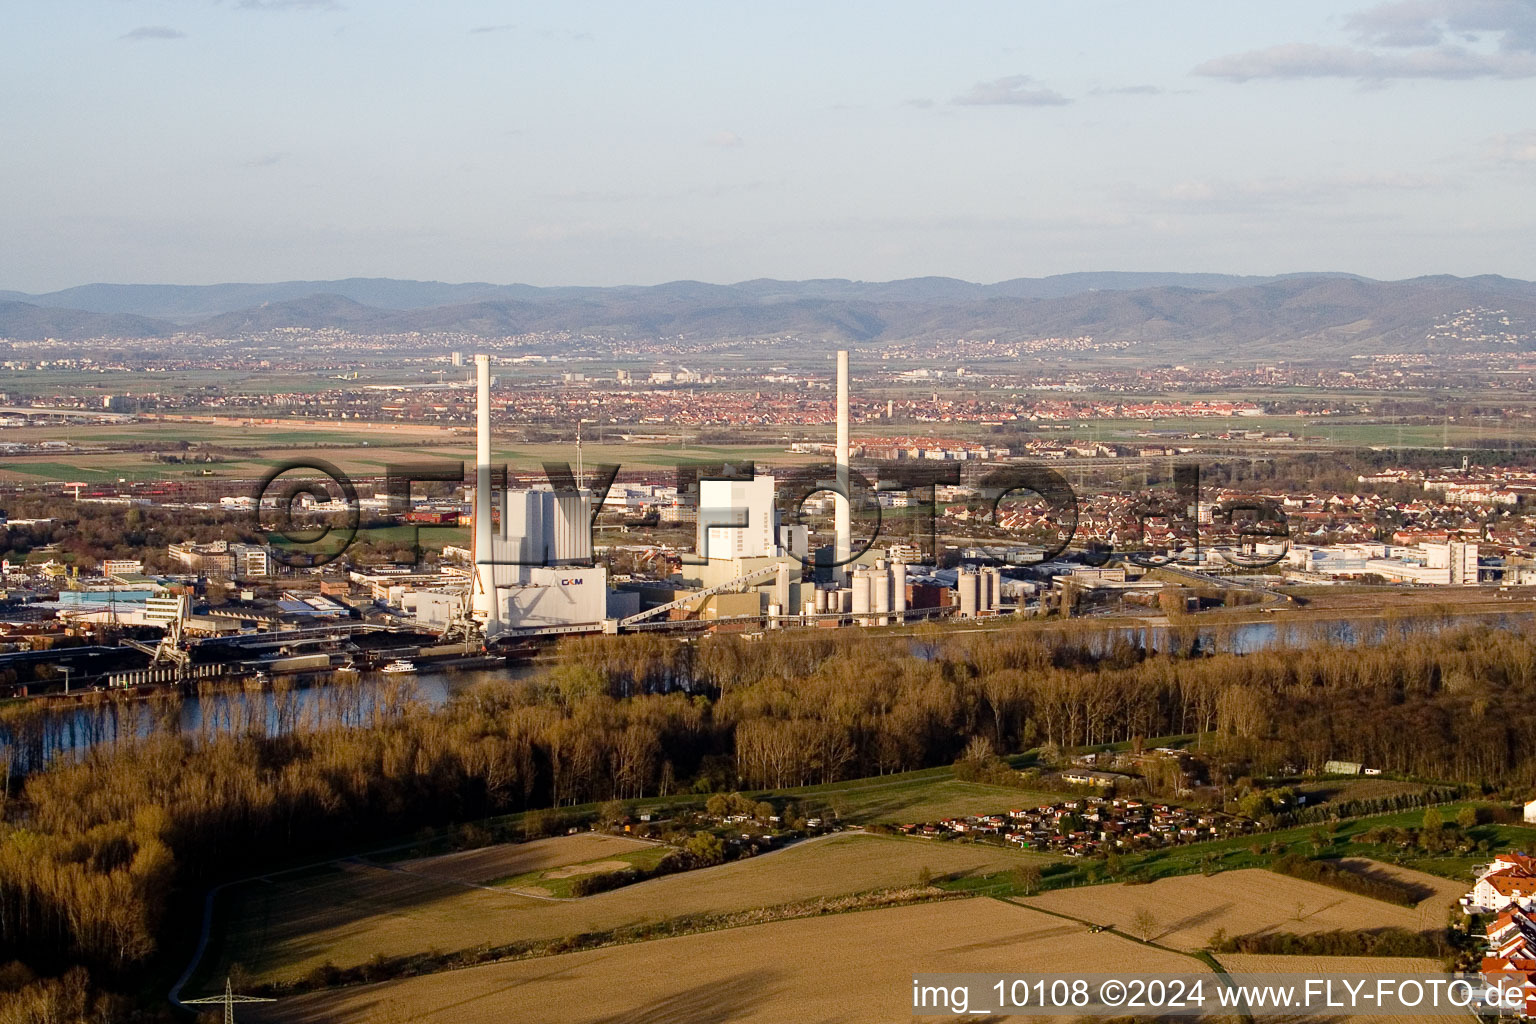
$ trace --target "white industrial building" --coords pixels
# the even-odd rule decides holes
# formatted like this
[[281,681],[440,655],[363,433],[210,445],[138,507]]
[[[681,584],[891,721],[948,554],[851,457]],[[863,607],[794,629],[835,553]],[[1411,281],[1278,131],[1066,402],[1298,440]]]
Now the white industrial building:
[[533,566],[568,565],[590,562],[592,558],[591,536],[592,496],[588,490],[558,491],[551,489],[508,490],[502,492],[502,512],[499,536],[493,537],[500,560],[510,560]]
[[1444,543],[1431,543],[1410,547],[1378,543],[1358,543],[1321,546],[1293,545],[1287,555],[1287,564],[1290,568],[1327,576],[1379,576],[1390,581],[1428,585],[1470,585],[1479,582],[1479,548],[1478,543],[1452,540]]
[[[522,630],[600,626],[608,616],[607,568],[585,566],[592,558],[590,531],[594,500],[579,478],[572,489],[504,489],[496,496],[492,484],[490,406],[490,356],[478,353],[475,358],[477,373],[477,453],[476,482],[472,497],[474,570],[470,598],[471,613],[488,639]],[[440,613],[445,605],[439,599],[418,599],[417,606],[430,614]],[[497,524],[492,507],[499,501],[501,515]]]
[[699,505],[696,547],[700,558],[715,559],[774,557],[779,549],[778,511],[775,505],[775,479],[771,476],[755,476],[749,480],[726,479],[704,479],[699,482]]

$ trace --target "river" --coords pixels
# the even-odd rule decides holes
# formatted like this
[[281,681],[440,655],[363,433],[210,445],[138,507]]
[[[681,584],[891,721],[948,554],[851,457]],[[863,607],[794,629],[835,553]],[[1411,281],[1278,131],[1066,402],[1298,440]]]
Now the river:
[[[0,720],[0,745],[9,744],[17,755],[15,767],[22,772],[58,754],[112,744],[172,725],[185,735],[210,736],[217,733],[259,731],[271,736],[321,724],[364,725],[376,714],[413,699],[432,709],[444,706],[456,695],[485,680],[527,678],[537,670],[528,665],[487,670],[423,671],[409,677],[390,677],[373,671],[355,679],[259,690],[225,685],[178,699],[174,693],[164,692],[140,699],[116,699],[107,695],[75,705],[38,703],[44,713]],[[1530,628],[1530,612],[1480,612],[1461,615],[1356,616],[1349,618],[1292,618],[1213,625],[1195,620],[1182,624],[1105,622],[1087,618],[1078,621],[1091,650],[1104,655],[1118,642],[1126,641],[1149,651],[1185,650],[1196,637],[1202,650],[1253,653],[1283,646],[1399,642],[1459,625],[1481,624],[1503,629]],[[939,649],[932,640],[907,638],[907,651],[921,658],[936,658]],[[978,623],[970,629],[1007,628]],[[955,633],[966,632],[968,627],[956,625]]]
[[60,754],[81,751],[97,745],[113,745],[172,726],[183,735],[257,731],[269,736],[282,735],[304,725],[336,724],[359,727],[379,712],[412,700],[434,709],[446,705],[454,696],[486,680],[528,678],[535,670],[527,665],[455,671],[429,670],[402,677],[369,672],[353,679],[343,678],[303,685],[250,688],[225,683],[207,687],[199,693],[182,697],[170,688],[141,697],[126,698],[97,691],[76,704],[44,699],[11,706],[11,714],[0,720],[0,745],[8,745],[16,753],[15,770],[24,772]]

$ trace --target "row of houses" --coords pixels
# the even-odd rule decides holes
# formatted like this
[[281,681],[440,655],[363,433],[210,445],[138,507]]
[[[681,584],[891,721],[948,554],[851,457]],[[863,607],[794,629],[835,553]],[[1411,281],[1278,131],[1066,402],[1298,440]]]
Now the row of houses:
[[990,836],[1029,851],[1084,857],[1114,850],[1142,849],[1208,841],[1251,832],[1259,826],[1253,821],[1224,814],[1135,799],[1092,797],[1013,810],[1002,813],[944,819],[938,822],[897,825],[899,832],[919,838],[939,838],[951,835]]
[[1490,913],[1494,915],[1485,928],[1486,947],[1479,971],[1489,983],[1499,985],[1506,991],[1518,987],[1524,998],[1522,1018],[1536,1017],[1536,910],[1536,859],[1518,852],[1502,853],[1477,871],[1478,877],[1472,891],[1460,900],[1466,913]]

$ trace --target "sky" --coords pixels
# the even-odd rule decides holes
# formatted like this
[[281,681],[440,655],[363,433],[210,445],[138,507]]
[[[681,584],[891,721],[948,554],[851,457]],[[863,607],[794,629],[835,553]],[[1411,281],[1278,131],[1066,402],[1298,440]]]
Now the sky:
[[356,277],[597,285],[833,277],[878,281],[937,274],[985,282],[1079,271],[1142,270],[1247,273],[1346,271],[1393,279],[1432,273],[1536,278],[1536,0],[1205,2],[810,3],[500,3],[441,0],[11,0],[0,6],[0,289],[39,292],[90,282],[195,284]]

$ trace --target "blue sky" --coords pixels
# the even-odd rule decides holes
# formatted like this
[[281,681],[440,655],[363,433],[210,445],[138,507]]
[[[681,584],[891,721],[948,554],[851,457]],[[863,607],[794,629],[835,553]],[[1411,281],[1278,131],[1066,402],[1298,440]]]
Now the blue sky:
[[1536,277],[1536,0],[1401,0],[1385,3],[1108,2],[965,4],[517,4],[367,0],[11,0],[0,15],[0,288],[39,291],[92,281],[200,283],[364,276],[565,284],[829,277],[887,279],[934,274],[984,281],[1101,269],[1264,273],[1342,269],[1390,279],[1434,272]]

